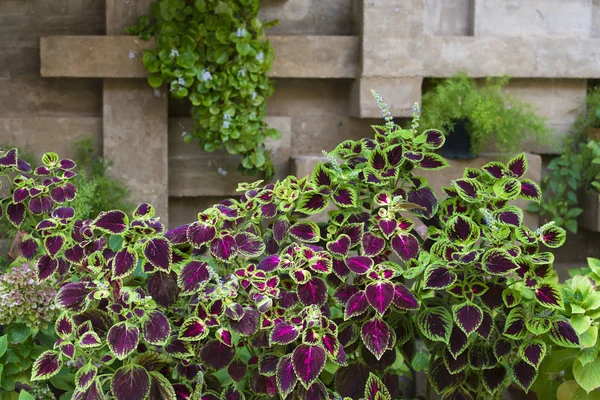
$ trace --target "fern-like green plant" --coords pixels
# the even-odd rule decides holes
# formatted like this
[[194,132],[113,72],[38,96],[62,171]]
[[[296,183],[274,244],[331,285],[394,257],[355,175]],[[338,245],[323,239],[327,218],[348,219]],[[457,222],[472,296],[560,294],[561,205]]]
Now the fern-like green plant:
[[514,153],[519,151],[525,139],[533,136],[538,144],[542,143],[550,132],[545,119],[535,113],[532,106],[506,93],[503,89],[509,81],[509,77],[487,77],[481,86],[474,79],[470,78],[464,73],[459,73],[451,78],[437,81],[435,86],[424,94],[422,99],[424,111],[421,120],[421,126],[426,129],[435,127],[442,130],[447,136],[453,132],[456,121],[466,118],[468,130],[471,140],[471,149],[473,153],[480,153],[488,143],[494,143],[496,151],[503,153]]

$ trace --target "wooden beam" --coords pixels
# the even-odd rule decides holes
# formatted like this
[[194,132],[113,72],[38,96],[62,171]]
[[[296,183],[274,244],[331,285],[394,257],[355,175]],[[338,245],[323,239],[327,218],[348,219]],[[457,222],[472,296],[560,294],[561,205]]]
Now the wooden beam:
[[[40,39],[41,57],[41,75],[46,77],[113,78],[143,78],[148,75],[141,62],[144,49],[152,49],[155,45],[153,40],[145,42],[134,36],[47,36]],[[276,57],[270,76],[278,78],[355,78],[359,72],[359,38],[355,36],[269,36],[268,38],[275,51]]]

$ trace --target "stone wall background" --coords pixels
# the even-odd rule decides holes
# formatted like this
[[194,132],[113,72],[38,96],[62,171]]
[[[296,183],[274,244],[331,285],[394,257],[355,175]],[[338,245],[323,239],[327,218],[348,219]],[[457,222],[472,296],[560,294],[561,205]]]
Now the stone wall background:
[[[427,58],[438,51],[447,52],[460,51],[451,46],[423,49],[419,43],[435,37],[488,39],[498,37],[512,40],[558,38],[576,41],[600,37],[600,0],[389,0],[261,0],[263,20],[279,18],[280,22],[269,34],[288,36],[363,36],[361,79],[275,78],[275,93],[268,105],[269,122],[282,131],[282,141],[272,144],[278,153],[278,166],[280,175],[308,171],[323,150],[331,149],[343,139],[357,139],[370,134],[369,125],[376,122],[377,111],[365,101],[363,93],[372,85],[390,88],[388,102],[404,107],[400,113],[406,116],[406,105],[420,99],[420,87],[423,77],[410,65],[428,62]],[[41,78],[40,73],[40,37],[51,35],[105,35],[105,0],[0,0],[0,144],[25,147],[39,156],[46,151],[55,151],[62,155],[74,157],[75,139],[83,135],[94,136],[100,154],[102,147],[102,80],[83,78]],[[191,127],[187,104],[170,100],[169,108],[169,194],[169,225],[174,226],[194,219],[199,210],[233,193],[238,181],[248,179],[235,172],[236,160],[217,154],[204,154],[193,145],[184,143],[180,134]],[[520,74],[509,85],[510,92],[534,104],[555,130],[555,134],[547,144],[540,146],[530,143],[522,150],[540,155],[536,176],[542,175],[542,164],[560,151],[561,140],[567,134],[582,105],[590,78],[600,78],[600,73],[569,72],[578,65],[557,63],[555,78],[539,78],[538,68],[545,68],[543,57],[534,61],[536,70]],[[598,255],[598,235],[582,232],[576,237],[571,237],[559,255],[559,261],[580,263],[589,255]],[[509,67],[522,64],[523,57],[507,45],[504,61]],[[597,57],[595,49],[575,46],[576,57]],[[443,67],[442,75],[452,75],[451,63]],[[396,65],[407,67],[392,80],[389,75],[399,69]],[[485,59],[472,59],[473,64],[488,67]],[[218,167],[228,172],[225,177],[217,173]],[[530,215],[528,221],[534,225],[537,217]],[[295,51],[292,37],[290,51]]]

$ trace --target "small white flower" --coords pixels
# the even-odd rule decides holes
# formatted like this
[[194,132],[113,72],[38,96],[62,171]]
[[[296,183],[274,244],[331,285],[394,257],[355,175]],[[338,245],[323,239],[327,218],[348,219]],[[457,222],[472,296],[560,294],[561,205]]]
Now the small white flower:
[[132,50],[130,50],[129,53],[129,59],[134,59],[136,56],[135,52]]
[[224,122],[223,120],[223,125],[221,126],[225,129],[228,129],[229,128],[231,123],[230,122],[225,120]]
[[153,96],[157,98],[160,98],[161,97],[161,93],[159,89],[158,88],[154,88],[153,91]]
[[177,49],[176,48],[172,48],[171,52],[170,53],[170,57],[175,57],[179,56],[179,53]]
[[240,76],[245,77],[246,75],[246,71],[244,69],[240,69],[242,70],[239,70],[237,75]]
[[264,60],[264,54],[262,51],[260,52],[256,55],[257,62],[258,60],[261,64]]
[[178,84],[182,86],[186,85],[185,84],[185,82],[184,78],[180,77],[179,79],[178,77]]
[[236,32],[236,36],[239,37],[245,37],[247,34],[247,32],[245,28],[238,28]]
[[186,130],[185,132],[184,130],[181,135],[183,137],[185,137],[187,134]]
[[256,119],[256,115],[255,113],[251,113],[249,117],[251,119]]
[[201,81],[208,81],[212,80],[212,74],[208,71],[207,70],[203,70],[201,73]]
[[252,99],[255,100],[257,96],[257,93],[256,92],[252,92]]
[[218,174],[222,176],[226,176],[228,175],[228,171],[224,170],[223,168],[219,167],[217,171]]

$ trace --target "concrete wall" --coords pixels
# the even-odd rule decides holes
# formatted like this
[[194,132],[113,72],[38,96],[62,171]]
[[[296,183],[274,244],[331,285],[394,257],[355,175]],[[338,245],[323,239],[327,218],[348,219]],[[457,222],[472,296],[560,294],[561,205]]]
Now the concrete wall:
[[[351,0],[262,0],[261,16],[264,20],[279,19],[279,25],[268,33],[283,36],[360,36],[362,64],[348,70],[351,77],[337,79],[275,78],[275,95],[268,103],[269,121],[283,132],[283,141],[270,145],[278,148],[277,163],[280,175],[295,172],[294,156],[312,156],[333,148],[339,141],[371,135],[369,126],[379,114],[368,98],[368,89],[374,85],[389,93],[387,100],[401,117],[408,115],[413,101],[420,99],[422,78],[450,75],[458,65],[452,59],[468,53],[460,62],[479,77],[487,71],[508,71],[519,77],[510,83],[509,92],[532,103],[556,130],[554,136],[542,147],[529,142],[523,150],[532,153],[555,155],[580,109],[589,78],[599,78],[592,48],[586,47],[593,38],[600,37],[600,0]],[[100,0],[0,0],[0,144],[25,146],[37,154],[52,150],[66,156],[74,156],[74,140],[83,135],[92,135],[102,150],[102,79],[75,78],[41,78],[39,38],[48,35],[105,35],[105,0]],[[248,179],[235,172],[236,158],[223,155],[205,155],[192,145],[183,144],[180,133],[190,127],[189,104],[171,101],[169,105],[169,224],[173,226],[193,219],[199,210],[224,197],[232,195],[238,181]],[[570,47],[576,49],[568,58],[552,57],[552,50]],[[534,51],[516,55],[511,49],[520,48],[522,41]],[[294,53],[295,40],[291,37],[289,52]],[[311,65],[299,65],[310,76]],[[217,173],[218,167],[228,172],[226,176]]]

